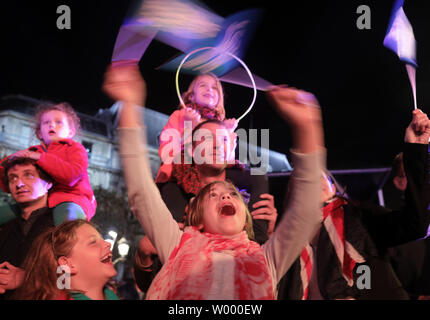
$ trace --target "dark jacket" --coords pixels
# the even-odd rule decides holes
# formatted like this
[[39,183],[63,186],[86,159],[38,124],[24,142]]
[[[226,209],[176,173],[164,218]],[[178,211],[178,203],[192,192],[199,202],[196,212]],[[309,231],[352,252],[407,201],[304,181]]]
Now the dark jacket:
[[[351,201],[343,207],[344,211],[344,223],[345,237],[367,262],[363,264],[368,266],[371,273],[371,289],[359,289],[357,285],[357,279],[362,275],[356,271],[361,264],[357,264],[353,272],[354,278],[354,285],[349,287],[340,272],[339,263],[326,231],[322,227],[317,244],[317,262],[318,275],[317,279],[320,292],[324,299],[339,299],[347,297],[352,297],[358,299],[409,299],[397,278],[393,270],[387,255],[388,248],[420,238],[426,235],[430,217],[427,210],[429,202],[430,188],[427,170],[427,145],[415,144],[405,144],[404,153],[404,162],[408,185],[405,195],[406,204],[404,208],[395,211],[376,205]],[[303,293],[300,277],[300,264],[297,260],[282,281],[279,290],[279,299],[301,299]]]
[[[22,264],[32,244],[39,235],[49,228],[54,226],[52,209],[45,207],[32,212],[28,220],[25,220],[20,216],[8,222],[0,227],[0,264],[6,261],[17,267],[21,267]],[[8,291],[5,295],[0,295],[0,299],[6,299],[10,296],[12,292]]]

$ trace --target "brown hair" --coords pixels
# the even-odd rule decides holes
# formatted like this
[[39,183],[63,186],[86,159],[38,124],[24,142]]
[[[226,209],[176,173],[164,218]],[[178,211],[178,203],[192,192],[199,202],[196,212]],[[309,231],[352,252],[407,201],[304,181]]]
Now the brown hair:
[[242,196],[234,185],[234,184],[227,180],[228,181],[215,181],[210,183],[200,190],[198,194],[190,204],[187,219],[187,225],[196,226],[201,225],[203,221],[204,207],[204,201],[206,197],[210,192],[212,186],[216,184],[223,184],[227,187],[233,189],[236,194],[240,198],[246,214],[245,229],[250,240],[254,240],[254,233],[252,223],[252,217],[248,210],[247,206],[243,200]]
[[[213,78],[216,82],[217,89],[219,97],[218,102],[214,109],[216,110],[221,117],[221,121],[225,119],[224,97],[223,89],[222,85],[220,81],[214,74],[209,73],[196,76],[190,84],[187,90],[182,96],[183,101],[186,106],[190,104],[192,104],[191,98],[193,94],[194,88],[198,79],[204,76],[208,76]],[[179,108],[183,108],[185,106],[180,105]]]
[[56,104],[48,102],[43,104],[42,104],[37,107],[35,116],[36,118],[36,124],[35,131],[36,135],[40,140],[40,132],[41,120],[44,113],[54,110],[63,112],[67,117],[69,125],[75,130],[75,134],[77,134],[80,128],[80,120],[75,111],[68,102],[63,102]]
[[17,158],[9,159],[8,160],[2,163],[3,169],[3,176],[1,177],[4,185],[10,193],[9,186],[9,182],[8,173],[11,168],[17,165],[33,165],[38,173],[40,178],[45,181],[50,183],[54,180],[42,169],[37,165],[37,161],[33,159],[21,157]]
[[196,126],[192,131],[192,137],[194,137],[195,133],[203,126],[207,124],[213,123],[223,127],[226,128],[225,123],[222,121],[215,119],[210,119],[203,121],[196,125]]
[[52,300],[59,296],[61,291],[57,286],[57,280],[59,276],[57,272],[58,265],[58,258],[62,256],[69,256],[77,241],[76,230],[83,225],[87,224],[95,227],[91,222],[81,219],[65,222],[56,227],[52,227],[38,236],[32,245],[23,264],[23,268],[25,272],[23,283],[14,293],[13,298],[19,300]]

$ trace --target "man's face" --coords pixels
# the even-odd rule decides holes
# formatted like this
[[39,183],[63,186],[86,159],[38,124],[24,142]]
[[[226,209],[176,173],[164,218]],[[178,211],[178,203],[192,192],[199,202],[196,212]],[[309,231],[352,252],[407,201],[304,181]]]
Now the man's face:
[[194,162],[199,165],[204,165],[219,169],[225,168],[227,164],[228,154],[231,148],[230,143],[230,136],[228,130],[221,125],[214,123],[206,123],[193,135],[195,140],[193,154]]
[[31,164],[18,164],[9,169],[7,175],[9,183],[9,189],[15,201],[19,204],[28,204],[36,201],[40,199],[47,194],[48,191],[52,184],[41,179],[37,170],[35,166]]

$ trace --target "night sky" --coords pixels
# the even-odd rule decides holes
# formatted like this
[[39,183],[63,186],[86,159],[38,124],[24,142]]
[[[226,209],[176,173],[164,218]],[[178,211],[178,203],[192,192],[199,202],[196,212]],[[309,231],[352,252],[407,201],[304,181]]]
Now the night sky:
[[[263,8],[263,16],[243,59],[254,73],[276,84],[286,84],[315,93],[322,107],[328,155],[328,169],[389,167],[395,154],[400,151],[405,128],[410,120],[413,107],[413,97],[404,65],[395,54],[382,45],[394,1],[251,1],[217,1],[202,1],[223,18],[246,8]],[[131,1],[126,0],[52,1],[26,1],[2,1],[0,16],[1,29],[1,77],[0,96],[8,94],[21,94],[36,98],[70,102],[79,112],[94,115],[98,109],[111,107],[112,103],[101,90],[104,72],[110,61],[117,33]],[[155,70],[155,68],[176,54],[177,50],[154,40],[139,63],[148,87],[148,107],[167,114],[172,113],[177,105],[173,73]],[[418,104],[424,112],[430,112],[430,33],[429,5],[422,1],[405,0],[404,10],[412,24],[418,45],[417,94]],[[263,92],[259,94],[254,110],[239,124],[244,128],[270,128],[270,148],[285,154],[290,146],[290,130],[267,103]],[[226,108],[228,116],[237,117],[242,114],[252,98],[252,90],[226,84]],[[71,30],[57,30],[57,6],[67,4],[71,10]],[[359,16],[356,12],[359,5],[368,5],[371,10],[371,30],[358,30],[356,23]],[[190,78],[183,76],[182,90],[186,88]]]

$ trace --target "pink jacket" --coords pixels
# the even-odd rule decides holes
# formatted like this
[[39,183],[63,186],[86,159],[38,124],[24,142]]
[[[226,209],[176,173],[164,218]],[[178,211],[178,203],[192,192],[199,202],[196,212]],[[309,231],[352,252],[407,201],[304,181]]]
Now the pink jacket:
[[[173,169],[173,163],[164,163],[162,155],[163,149],[167,144],[171,143],[175,143],[172,138],[166,141],[162,141],[160,137],[159,154],[160,158],[162,161],[156,179],[155,179],[157,183],[167,182],[171,177]],[[169,118],[168,121],[164,127],[161,134],[169,129],[177,129],[181,137],[182,137],[184,130],[184,123],[185,119],[183,115],[179,110],[175,110]],[[169,154],[170,157],[174,157],[173,150]],[[180,143],[182,146],[182,141],[176,141],[176,143]]]
[[[185,119],[183,109],[181,109],[173,112],[163,129],[160,136],[159,155],[162,163],[155,179],[156,183],[161,183],[169,181],[171,177],[173,170],[173,163],[165,163],[163,160],[163,150],[168,144],[175,145],[175,146],[179,145],[182,147],[177,151],[181,151],[185,143],[192,141],[191,132],[189,133],[190,135],[184,137],[184,133],[185,129],[184,125]],[[234,132],[234,129],[229,129],[231,132],[231,149],[230,155],[234,158],[234,151],[236,147],[237,143],[237,136]],[[173,129],[177,130],[177,134],[164,141],[161,140],[161,135],[168,130],[172,130]],[[172,160],[175,155],[171,149],[168,155]],[[195,122],[191,128],[193,131],[197,124]],[[200,123],[207,120],[202,116]]]

